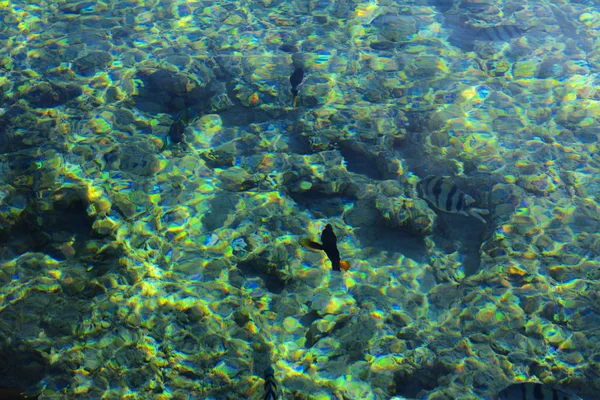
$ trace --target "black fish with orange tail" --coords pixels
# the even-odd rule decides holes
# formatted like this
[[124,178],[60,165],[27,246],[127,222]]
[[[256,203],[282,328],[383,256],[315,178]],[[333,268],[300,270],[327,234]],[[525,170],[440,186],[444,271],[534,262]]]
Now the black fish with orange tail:
[[300,242],[301,245],[312,250],[320,250],[325,252],[332,264],[332,269],[335,271],[349,271],[350,265],[347,261],[341,260],[339,251],[337,247],[337,238],[333,231],[332,225],[327,224],[321,235],[321,240],[322,244],[306,239],[302,239]]
[[173,122],[170,127],[169,131],[165,137],[163,141],[163,145],[160,150],[159,153],[164,151],[167,147],[173,144],[185,143],[185,139],[184,132],[187,125],[182,121],[181,114],[178,114]]
[[304,72],[303,68],[295,68],[295,69],[289,79],[291,87],[291,91],[293,98],[293,107],[296,107],[298,94],[299,93],[299,89],[298,89],[304,78]]

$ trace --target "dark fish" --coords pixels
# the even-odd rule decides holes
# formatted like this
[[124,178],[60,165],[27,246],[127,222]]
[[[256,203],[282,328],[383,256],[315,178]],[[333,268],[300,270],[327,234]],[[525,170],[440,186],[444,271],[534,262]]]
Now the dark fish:
[[562,34],[566,37],[571,39],[576,42],[578,47],[585,51],[592,51],[593,45],[589,42],[595,39],[584,34],[579,34],[577,27],[572,21],[576,20],[563,11],[562,9],[548,1],[548,5],[552,11],[555,17],[555,19],[560,28]]
[[264,381],[265,379],[264,388],[264,396],[263,400],[277,400],[277,383],[274,376],[274,370],[271,365],[264,371]]
[[546,385],[530,382],[526,382],[524,383],[519,383],[511,385],[501,391],[496,395],[491,396],[489,400],[581,400],[581,398],[577,396],[568,394]]
[[304,78],[304,72],[303,68],[295,68],[295,69],[289,79],[291,86],[291,92],[293,96],[293,106],[296,107],[297,99],[298,94],[299,92],[298,88],[302,82]]
[[163,151],[169,146],[174,143],[181,143],[185,142],[185,138],[184,133],[186,126],[181,118],[181,114],[178,114],[176,118],[171,125],[169,131],[164,139],[164,143],[162,147],[159,152]]
[[17,400],[32,399],[36,399],[39,397],[36,395],[28,395],[24,393],[24,391],[16,388],[0,387],[0,399],[5,400]]
[[341,260],[339,251],[337,247],[337,238],[333,231],[332,225],[327,224],[321,235],[321,240],[322,244],[306,239],[302,239],[300,242],[301,245],[312,250],[320,250],[325,252],[332,264],[332,269],[335,271],[349,271],[350,265],[347,261]]
[[259,183],[257,180],[247,179],[240,183],[239,187],[240,191],[247,191],[253,189],[257,187]]
[[375,50],[387,50],[392,48],[397,44],[393,42],[386,40],[380,40],[382,41],[377,41],[369,43],[369,47]]
[[299,50],[297,46],[289,44],[284,44],[279,47],[279,50],[289,53],[295,53],[299,52]]
[[486,223],[485,219],[480,215],[485,215],[489,214],[489,210],[470,207],[475,201],[472,197],[458,189],[450,177],[429,176],[416,184],[421,196],[434,206],[438,210],[450,213],[461,214],[467,216],[474,216],[484,223]]
[[98,6],[96,1],[82,1],[84,2],[79,2],[64,4],[58,7],[58,10],[66,14],[82,14],[89,13],[93,12],[94,6]]
[[429,0],[425,3],[436,8],[437,8],[439,12],[444,13],[450,10],[454,7],[454,0]]

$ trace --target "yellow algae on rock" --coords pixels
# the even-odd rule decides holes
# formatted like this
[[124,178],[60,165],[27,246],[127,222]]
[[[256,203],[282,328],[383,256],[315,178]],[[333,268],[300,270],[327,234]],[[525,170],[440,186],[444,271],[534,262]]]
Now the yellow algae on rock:
[[336,324],[337,322],[335,319],[331,318],[326,318],[328,317],[332,317],[327,315],[325,319],[321,319],[317,321],[314,323],[318,331],[324,333],[331,331]]
[[564,351],[561,355],[561,359],[569,364],[574,365],[582,364],[586,359],[580,352],[576,351]]
[[204,115],[193,125],[192,134],[187,136],[188,138],[188,144],[192,146],[195,150],[210,148],[212,144],[213,137],[218,134],[223,130],[223,122],[220,116],[216,114],[207,114],[209,115]]
[[558,346],[565,341],[565,337],[563,332],[557,327],[553,325],[547,325],[542,328],[542,333],[544,337],[548,342],[554,346]]
[[538,67],[538,63],[528,60],[520,61],[514,64],[513,69],[513,75],[516,79],[533,78],[536,74]]
[[292,333],[298,329],[302,328],[302,324],[300,324],[298,320],[292,317],[286,317],[283,322],[282,326],[285,331],[289,333]]
[[87,189],[87,193],[86,191],[87,198],[90,202],[94,202],[100,199],[104,192],[104,191],[101,187],[97,186],[88,186]]
[[532,175],[522,176],[520,180],[523,187],[528,190],[535,192],[539,194],[547,194],[552,192],[556,190],[557,186],[554,181],[552,177],[545,173],[542,173],[538,175]]
[[[374,400],[375,397],[372,391],[373,389],[369,383],[363,381],[358,379],[351,374],[347,374],[339,377],[334,381],[337,387],[341,389],[344,394],[343,398],[353,399],[370,400]],[[329,400],[332,397],[328,397]]]
[[473,156],[474,157],[489,156],[497,153],[498,149],[497,141],[494,135],[486,132],[480,132],[476,133],[472,133],[465,138],[461,140],[463,143],[463,150],[469,157]]
[[95,220],[92,226],[92,229],[98,234],[105,236],[110,234],[116,229],[117,225],[115,221],[110,218],[104,218],[106,219]]
[[510,275],[525,276],[527,273],[527,271],[515,265],[511,265],[511,266],[507,268],[506,272]]
[[560,281],[564,281],[568,277],[570,272],[571,272],[571,268],[569,266],[559,265],[555,265],[557,266],[552,266],[548,268],[548,272],[551,277],[556,280]]
[[238,192],[246,190],[253,187],[246,187],[249,185],[253,185],[252,175],[242,168],[238,167],[232,167],[227,169],[217,171],[217,175],[221,182],[220,187],[229,191]]
[[259,331],[259,327],[252,321],[248,321],[245,325],[244,327],[250,332],[255,334],[256,333]]
[[374,361],[372,362],[371,366],[371,370],[375,372],[386,372],[384,371],[395,372],[401,368],[402,358],[400,357],[389,354],[390,355],[385,355],[376,357]]
[[223,23],[227,25],[238,26],[245,22],[240,15],[236,14],[232,14],[223,21]]
[[511,219],[512,224],[511,231],[521,233],[519,234],[532,235],[537,233],[540,231],[540,227],[534,217],[528,214],[524,213],[517,212]]
[[104,118],[100,117],[95,117],[89,121],[87,125],[94,133],[99,134],[106,134],[111,132],[112,131],[112,127],[110,123]]
[[343,312],[350,312],[352,308],[355,303],[355,299],[351,295],[335,296],[329,296],[322,294],[314,298],[312,308],[318,310],[324,314],[339,314]]
[[302,191],[307,191],[311,189],[312,187],[312,183],[308,181],[302,181],[299,186],[300,186],[300,189],[304,190]]
[[579,17],[579,21],[583,23],[588,26],[591,25],[591,24],[594,19],[594,13],[587,12],[583,12]]
[[139,284],[138,289],[140,294],[144,296],[152,297],[156,295],[158,293],[158,289],[153,285],[150,283],[143,281],[142,280]]
[[99,199],[89,206],[88,210],[88,215],[91,216],[95,216],[97,215],[102,217],[105,216],[110,213],[111,209],[111,202],[106,199]]
[[298,362],[302,360],[306,352],[306,350],[302,349],[296,349],[288,351],[287,355],[291,361]]
[[573,334],[563,342],[561,344],[558,348],[562,351],[576,350],[576,349],[581,347],[583,343],[585,345],[587,341],[584,335],[585,334],[579,333],[581,332],[577,332]]
[[484,324],[487,326],[488,324],[492,324],[496,322],[496,309],[497,308],[492,305],[487,305],[487,306],[478,311],[475,317],[475,319]]
[[398,63],[394,58],[382,56],[378,56],[380,57],[375,57],[371,58],[370,62],[370,66],[372,70],[379,71],[394,71],[398,69]]

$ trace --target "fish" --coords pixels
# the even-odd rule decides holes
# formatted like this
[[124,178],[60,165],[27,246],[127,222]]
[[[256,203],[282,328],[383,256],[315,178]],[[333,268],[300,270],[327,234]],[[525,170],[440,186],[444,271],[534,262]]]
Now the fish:
[[439,12],[444,13],[450,10],[454,7],[454,0],[429,0],[425,3],[427,4],[438,9]]
[[278,400],[277,393],[277,383],[274,376],[274,370],[272,366],[269,366],[264,372],[264,381],[265,379],[264,388],[264,395],[263,400]]
[[520,383],[512,384],[495,395],[491,396],[489,400],[582,400],[580,397],[567,393],[543,384],[531,382]]
[[341,260],[339,251],[337,247],[337,238],[331,225],[327,224],[321,235],[321,243],[314,242],[306,238],[301,240],[300,244],[308,249],[324,251],[331,262],[332,266],[332,270],[337,271],[343,270],[345,272],[349,270],[350,266],[349,262]]
[[38,399],[39,395],[30,395],[25,393],[25,391],[17,388],[15,388],[0,386],[0,399],[5,400],[17,400],[34,399]]
[[505,24],[503,25],[499,25],[479,28],[474,31],[476,40],[487,41],[499,42],[503,41],[507,42],[515,38],[522,36],[527,30],[518,26],[518,25]]
[[299,52],[299,50],[297,46],[289,44],[283,44],[279,47],[279,51],[280,50],[287,53],[295,53]]
[[438,210],[445,212],[475,217],[484,223],[487,221],[481,215],[489,215],[489,210],[477,208],[469,206],[475,202],[472,197],[458,189],[450,177],[444,176],[429,176],[417,183],[417,188],[420,192],[420,196],[426,200]]
[[178,144],[179,143],[185,143],[185,138],[184,133],[186,126],[181,118],[181,113],[179,113],[171,125],[169,131],[165,137],[163,141],[163,145],[159,152],[163,151],[169,146],[174,143]]
[[474,27],[468,26],[458,27],[454,29],[448,39],[449,42],[465,51],[472,51],[476,41],[489,42],[509,42],[513,39],[523,36],[530,28],[523,28],[517,25],[505,24],[486,27]]
[[291,87],[291,92],[293,96],[293,107],[296,107],[297,102],[297,98],[299,91],[298,89],[302,82],[304,78],[304,72],[303,68],[297,67],[293,72],[290,77],[289,79]]

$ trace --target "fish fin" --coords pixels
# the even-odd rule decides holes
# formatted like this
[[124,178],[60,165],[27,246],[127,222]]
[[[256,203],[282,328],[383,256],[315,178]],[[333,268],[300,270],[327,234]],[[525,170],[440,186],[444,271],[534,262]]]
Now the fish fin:
[[475,203],[475,199],[469,195],[465,193],[464,196],[465,205],[469,205]]
[[487,215],[489,214],[489,210],[485,209],[473,208],[469,208],[468,210],[467,208],[467,213],[472,216],[475,217],[484,223],[488,223],[487,222],[482,216],[483,215]]
[[159,153],[161,153],[169,146],[170,142],[168,136],[163,139],[163,144],[159,151]]
[[263,400],[277,400],[278,396],[277,397],[278,386],[277,382],[274,376],[274,371],[271,365],[264,371],[264,395]]
[[302,246],[311,250],[324,250],[323,245],[319,243],[312,241],[308,238],[304,238],[299,241]]
[[345,272],[347,272],[350,268],[350,263],[346,261],[342,260],[340,260],[339,266],[341,267],[339,268]]

